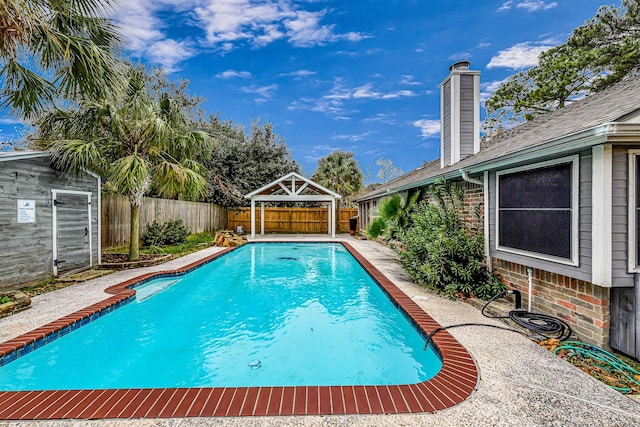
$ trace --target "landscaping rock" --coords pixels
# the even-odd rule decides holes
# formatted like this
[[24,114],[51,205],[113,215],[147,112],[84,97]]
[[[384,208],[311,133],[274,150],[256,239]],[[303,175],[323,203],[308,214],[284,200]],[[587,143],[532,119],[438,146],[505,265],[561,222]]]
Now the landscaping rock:
[[26,294],[21,291],[15,290],[10,291],[4,291],[0,292],[0,297],[4,296],[9,297],[11,301],[0,305],[0,318],[5,317],[10,315],[24,310],[30,308],[31,304],[31,299]]
[[216,233],[213,243],[214,243],[214,246],[223,247],[233,247],[240,246],[248,242],[247,235],[239,235],[235,232],[230,230],[221,230]]

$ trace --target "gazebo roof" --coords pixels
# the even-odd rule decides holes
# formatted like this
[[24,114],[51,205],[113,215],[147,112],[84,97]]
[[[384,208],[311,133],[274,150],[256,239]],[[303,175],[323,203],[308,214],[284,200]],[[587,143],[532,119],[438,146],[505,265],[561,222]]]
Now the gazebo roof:
[[291,172],[272,182],[244,196],[248,199],[255,198],[259,198],[263,200],[284,201],[291,198],[293,202],[299,197],[310,198],[316,195],[325,200],[327,196],[338,199],[342,196],[302,176],[295,172]]

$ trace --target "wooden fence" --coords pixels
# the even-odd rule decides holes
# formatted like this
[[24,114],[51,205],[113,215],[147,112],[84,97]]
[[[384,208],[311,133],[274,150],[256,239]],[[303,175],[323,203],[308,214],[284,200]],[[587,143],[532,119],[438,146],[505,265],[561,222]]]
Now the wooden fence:
[[[181,218],[191,233],[210,231],[227,228],[227,217],[226,208],[214,204],[152,198],[144,198],[140,211],[140,235],[144,230],[145,226],[155,220],[162,223],[172,219]],[[128,198],[123,196],[102,195],[101,221],[102,247],[122,246],[129,244],[130,212],[130,206]]]
[[[291,208],[267,207],[265,210],[265,233],[328,233],[328,210],[325,208]],[[242,226],[246,233],[250,233],[251,213],[250,208],[239,208],[237,209],[229,209],[227,215],[228,228],[235,230],[238,226]],[[357,208],[341,208],[339,213],[340,221],[336,232],[349,232],[349,218],[359,215]],[[260,227],[260,208],[256,208],[256,222],[255,227],[256,233],[259,233]]]

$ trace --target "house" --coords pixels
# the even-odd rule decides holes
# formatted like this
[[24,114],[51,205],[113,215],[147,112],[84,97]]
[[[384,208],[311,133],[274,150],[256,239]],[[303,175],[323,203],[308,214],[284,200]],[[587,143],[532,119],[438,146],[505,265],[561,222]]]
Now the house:
[[72,174],[55,170],[50,165],[48,152],[13,151],[0,153],[0,237],[0,289],[39,280],[68,271],[73,271],[92,267],[99,264],[100,254],[100,200],[101,178],[91,173]]
[[[464,187],[466,208],[469,213],[479,208],[483,215],[480,226],[484,234],[487,265],[512,287],[523,291],[523,299],[531,301],[533,311],[554,315],[569,322],[580,340],[601,346],[609,347],[640,358],[640,234],[638,230],[640,221],[640,78],[630,78],[600,92],[506,131],[481,144],[479,134],[479,72],[470,70],[468,61],[453,64],[450,73],[441,84],[441,157],[358,198],[362,228],[369,224],[378,201],[391,194],[402,193],[428,186],[438,179],[444,179]],[[528,296],[529,282],[532,290]]]

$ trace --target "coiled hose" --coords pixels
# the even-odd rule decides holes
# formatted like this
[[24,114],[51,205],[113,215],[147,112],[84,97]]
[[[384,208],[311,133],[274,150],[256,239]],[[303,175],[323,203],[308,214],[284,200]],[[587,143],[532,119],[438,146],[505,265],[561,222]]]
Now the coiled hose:
[[[639,383],[633,375],[640,375],[640,371],[636,370],[626,363],[614,355],[598,347],[581,342],[575,341],[565,341],[553,351],[556,354],[563,350],[567,352],[568,360],[570,363],[573,358],[578,358],[584,364],[597,367],[601,370],[613,373],[618,373],[625,377],[631,383],[640,387],[640,381]],[[634,389],[630,387],[619,387],[608,385],[612,388],[624,394],[629,393]]]
[[[561,341],[568,339],[572,333],[572,329],[567,323],[562,320],[552,316],[544,314],[529,312],[521,309],[521,293],[517,290],[508,290],[497,294],[487,301],[481,311],[484,317],[496,319],[509,318],[517,324],[531,331],[535,334],[547,338],[555,338]],[[496,300],[506,295],[511,295],[512,293],[515,297],[515,310],[510,310],[507,316],[493,316],[485,312],[488,306]],[[423,350],[426,350],[433,336],[440,331],[453,328],[465,326],[482,326],[505,330],[522,334],[532,339],[532,336],[516,329],[497,325],[477,323],[464,323],[440,327],[433,330],[427,335],[425,345]]]

